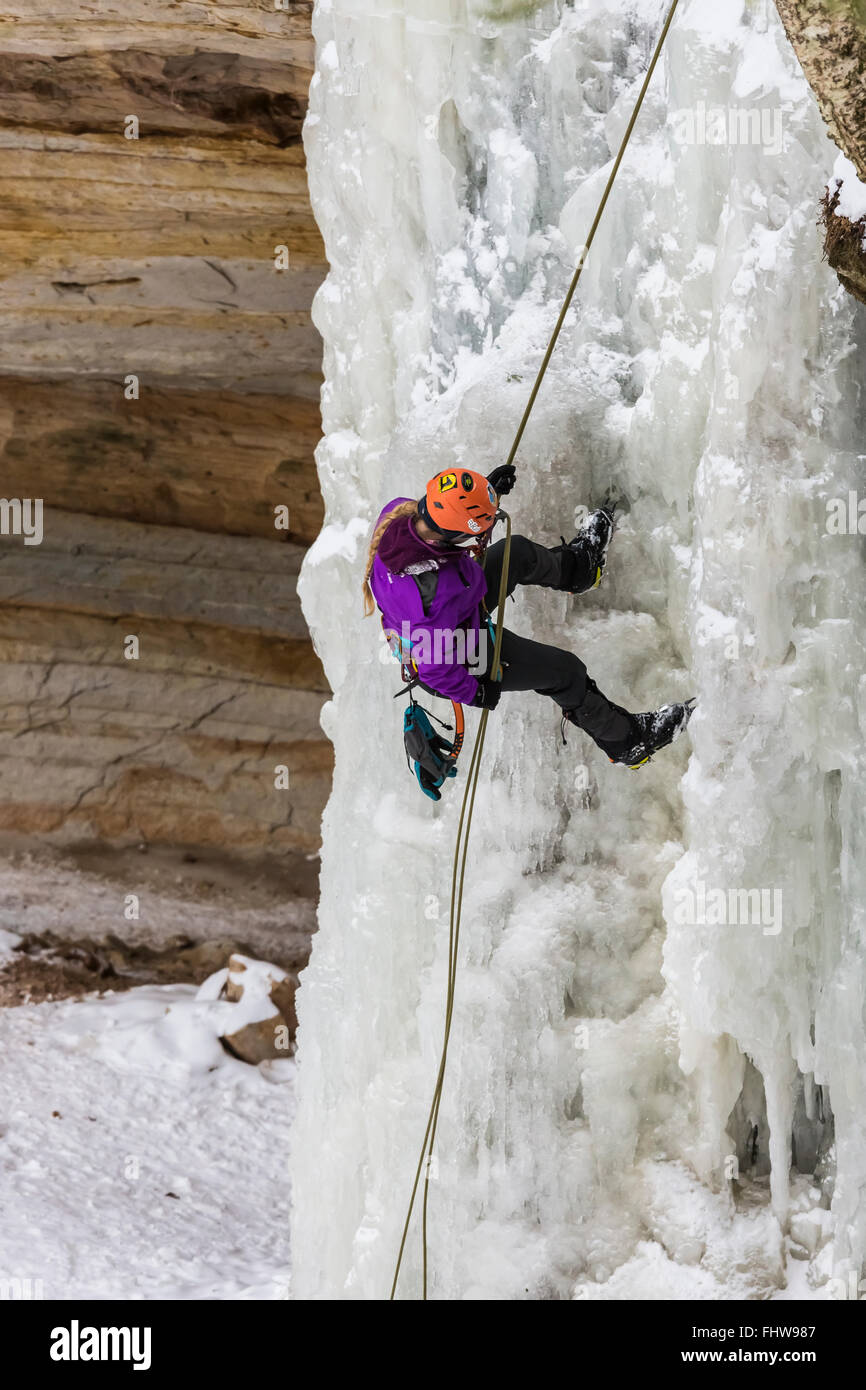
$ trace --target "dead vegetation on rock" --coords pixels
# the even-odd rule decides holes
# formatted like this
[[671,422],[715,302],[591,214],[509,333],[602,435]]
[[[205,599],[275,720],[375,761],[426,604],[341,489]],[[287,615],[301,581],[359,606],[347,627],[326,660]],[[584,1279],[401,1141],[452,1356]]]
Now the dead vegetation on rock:
[[825,255],[830,265],[836,272],[844,288],[862,303],[866,304],[866,230],[866,216],[854,222],[836,212],[841,192],[838,187],[832,193],[827,189],[822,200],[822,219],[826,232],[824,248]]

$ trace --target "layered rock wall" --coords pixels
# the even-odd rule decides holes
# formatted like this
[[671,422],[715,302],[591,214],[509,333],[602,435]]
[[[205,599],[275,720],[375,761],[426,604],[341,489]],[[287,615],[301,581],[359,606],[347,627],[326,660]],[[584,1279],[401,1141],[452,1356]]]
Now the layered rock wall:
[[[309,313],[312,297],[324,274],[324,253],[309,205],[300,130],[312,67],[309,3],[276,10],[270,0],[216,7],[159,0],[101,3],[0,0],[0,497],[44,502],[43,543],[28,546],[21,535],[0,534],[0,830],[50,839],[203,845],[249,854],[314,852],[330,774],[330,751],[317,723],[326,685],[294,597],[299,559],[322,522],[313,455],[319,435],[320,342]],[[288,768],[288,789],[275,786],[277,766]],[[139,637],[137,657],[123,643],[130,635]]]

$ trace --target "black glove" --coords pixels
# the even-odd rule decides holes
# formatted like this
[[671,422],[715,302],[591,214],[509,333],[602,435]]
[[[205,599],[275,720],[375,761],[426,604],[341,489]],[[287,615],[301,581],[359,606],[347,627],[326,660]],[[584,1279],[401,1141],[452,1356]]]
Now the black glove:
[[487,675],[478,679],[478,691],[473,702],[474,706],[491,710],[496,708],[502,692],[500,681],[493,681]]
[[497,496],[508,495],[512,490],[516,481],[516,469],[514,463],[499,466],[487,475],[487,479]]

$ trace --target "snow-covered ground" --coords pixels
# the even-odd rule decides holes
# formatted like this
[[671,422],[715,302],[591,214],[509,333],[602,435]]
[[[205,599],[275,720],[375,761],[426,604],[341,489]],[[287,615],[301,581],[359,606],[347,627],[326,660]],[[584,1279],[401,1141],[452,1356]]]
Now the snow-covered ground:
[[[255,1007],[250,990],[237,1005],[216,998],[223,971],[201,986],[151,984],[119,992],[0,1009],[0,1287],[48,1298],[278,1299],[287,1297],[289,1257],[287,1147],[292,1117],[295,1063],[286,1058],[252,1067],[226,1054],[217,1037],[273,1010]],[[98,942],[107,934],[162,951],[170,965],[172,940],[214,943],[214,960],[225,959],[231,942],[246,942],[259,957],[292,961],[306,950],[311,914],[309,901],[291,897],[277,872],[256,874],[231,864],[188,863],[153,850],[148,854],[86,854],[87,871],[66,854],[19,854],[0,860],[0,973],[13,958],[24,964],[19,980],[28,980],[27,960],[13,954],[24,933]],[[131,921],[123,914],[130,892],[138,898],[139,916]],[[54,972],[63,986],[63,959]]]
[[[197,999],[195,986],[138,987],[126,993],[0,1010],[0,1210],[0,1280],[30,1281],[31,1295],[52,1299],[285,1299],[288,1286],[288,1188],[285,1159],[292,1112],[294,1062],[283,1060],[251,1067],[227,1055],[217,1039],[221,1011],[233,1006]],[[2,945],[10,949],[15,939],[5,933]]]

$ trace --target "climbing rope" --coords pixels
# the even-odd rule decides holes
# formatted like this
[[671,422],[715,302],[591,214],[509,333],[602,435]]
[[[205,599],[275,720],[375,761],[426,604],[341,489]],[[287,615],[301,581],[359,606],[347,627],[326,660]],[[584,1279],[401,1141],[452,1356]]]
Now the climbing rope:
[[672,23],[679,0],[672,0],[667,16],[657,42],[634,108],[608,179],[566,296],[546,350],[522,418],[507,458],[506,464],[512,463],[516,454],[563,324],[581,276],[582,271],[642,106],[644,98]]
[[[453,863],[449,927],[448,974],[444,1034],[436,1082],[403,1230],[389,1298],[394,1300],[409,1228],[422,1172],[424,1176],[422,1217],[423,1300],[427,1299],[428,1267],[428,1198],[431,1166],[444,1081],[453,1013],[465,870],[473,810],[489,711],[483,709],[471,757],[460,815]],[[680,0],[672,0],[632,113],[539,369],[528,401],[506,461],[510,465],[514,460],[601,219]],[[506,533],[498,598],[493,658],[490,673],[493,680],[501,678],[500,658],[511,544],[511,519],[506,515]]]
[[[466,857],[476,790],[486,732],[489,709],[483,709],[471,757],[460,815],[453,862],[449,928],[448,979],[444,1036],[437,1079],[403,1230],[390,1296],[394,1300],[401,1263],[422,1170],[425,1172],[424,1181],[422,1230],[423,1254],[423,1299],[427,1298],[427,1217],[430,1170],[446,1066],[453,1010]],[[511,543],[511,519],[506,515],[506,534],[497,604],[498,608],[492,661],[490,671],[491,679],[500,679],[500,658]]]

